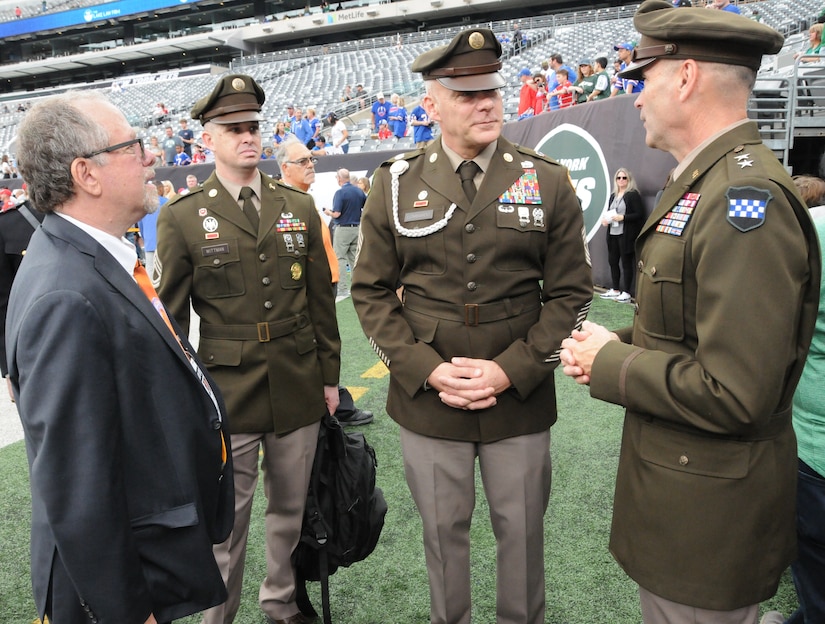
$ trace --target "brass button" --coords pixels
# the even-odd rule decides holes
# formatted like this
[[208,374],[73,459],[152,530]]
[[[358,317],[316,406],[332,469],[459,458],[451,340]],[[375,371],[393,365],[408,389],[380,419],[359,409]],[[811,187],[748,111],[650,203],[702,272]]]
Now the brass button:
[[262,253],[262,254],[259,255],[259,260],[262,262],[266,261],[267,257],[266,255]]
[[262,280],[262,284],[265,286],[267,286],[271,284],[271,281],[269,277],[264,277]]
[[476,282],[472,281],[467,283],[467,288],[469,291],[473,291],[477,290],[478,286]]
[[682,466],[686,466],[689,462],[689,458],[685,455],[681,455],[679,459],[679,464]]
[[213,261],[213,265],[217,265],[216,266],[220,264],[220,259],[218,258],[214,258]]
[[468,263],[475,263],[477,259],[476,255],[472,253],[468,254],[467,253],[466,259]]
[[657,272],[657,270],[655,266],[653,266],[652,268],[651,266],[650,272],[651,276],[655,276]]
[[274,307],[272,302],[270,301],[265,301],[264,304],[265,309],[270,310]]
[[472,233],[475,231],[475,227],[474,224],[470,223],[466,225],[465,226],[465,231],[468,233]]

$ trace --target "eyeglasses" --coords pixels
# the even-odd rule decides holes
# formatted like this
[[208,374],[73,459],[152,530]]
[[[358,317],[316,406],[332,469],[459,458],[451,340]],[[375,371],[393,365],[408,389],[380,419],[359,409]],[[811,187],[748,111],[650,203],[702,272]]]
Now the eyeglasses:
[[629,178],[626,176],[616,176],[616,179],[619,180],[626,180]]
[[296,165],[300,167],[306,167],[310,164],[314,165],[317,164],[318,160],[316,157],[306,157],[293,161],[284,161],[287,163]]
[[106,147],[84,155],[81,157],[86,158],[90,158],[105,153],[110,153],[137,144],[139,147],[141,160],[145,159],[145,152],[142,138],[136,138],[124,142]]

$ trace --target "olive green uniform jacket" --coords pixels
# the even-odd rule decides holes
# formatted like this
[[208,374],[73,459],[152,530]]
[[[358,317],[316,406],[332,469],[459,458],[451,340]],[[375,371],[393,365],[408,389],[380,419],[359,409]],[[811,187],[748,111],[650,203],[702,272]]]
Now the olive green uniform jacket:
[[340,365],[340,341],[332,293],[330,271],[322,240],[320,219],[310,195],[278,183],[262,173],[260,228],[257,236],[237,203],[213,174],[201,187],[164,206],[159,216],[155,278],[160,298],[185,331],[189,331],[190,303],[201,320],[199,354],[223,393],[229,413],[232,433],[288,432],[320,420],[325,410],[323,385],[337,385]]
[[[707,609],[730,610],[760,602],[774,594],[782,573],[795,556],[795,523],[796,445],[791,423],[791,399],[810,344],[818,300],[820,265],[816,233],[789,176],[771,152],[762,145],[754,123],[734,127],[707,147],[665,191],[637,240],[638,275],[637,308],[633,329],[620,332],[621,339],[632,344],[610,343],[599,352],[591,374],[591,396],[627,407],[617,479],[610,549],[622,567],[640,586],[671,601]],[[744,195],[766,204],[763,217],[742,218],[730,214]]]
[[[398,177],[398,225],[393,212],[392,163],[384,163],[377,172],[362,216],[360,249],[354,273],[352,295],[364,331],[391,372],[387,405],[390,416],[405,428],[424,435],[455,440],[487,442],[546,430],[556,419],[553,371],[558,364],[560,344],[585,317],[592,297],[591,271],[584,244],[582,213],[566,170],[546,157],[500,138],[489,168],[471,206],[439,141],[402,157],[408,169]],[[464,411],[443,405],[434,389],[424,390],[425,381],[435,368],[456,355],[495,360],[510,378],[513,386],[500,395],[495,406],[481,411]],[[439,231],[424,230],[443,220],[454,204],[454,213]],[[395,293],[399,283],[404,285],[404,304]]]

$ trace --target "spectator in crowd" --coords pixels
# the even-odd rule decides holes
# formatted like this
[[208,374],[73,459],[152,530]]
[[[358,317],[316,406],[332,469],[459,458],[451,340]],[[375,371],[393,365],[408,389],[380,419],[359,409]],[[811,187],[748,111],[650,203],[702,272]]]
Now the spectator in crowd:
[[[820,300],[815,329],[809,353],[793,399],[793,425],[797,440],[798,464],[796,499],[798,551],[797,558],[790,566],[799,601],[799,608],[786,620],[781,613],[774,611],[766,613],[761,620],[761,624],[806,624],[814,622],[825,622],[825,586],[822,581],[825,576],[825,457],[822,452],[825,441],[825,393],[822,381],[825,376],[825,278],[820,285]],[[810,213],[816,228],[824,261],[825,255],[825,180],[811,176],[794,176],[794,183],[802,198],[810,208]]]
[[611,89],[610,94],[614,96],[623,95],[624,93],[622,80],[617,76],[622,70],[622,61],[616,58],[613,62],[613,74],[610,78]]
[[609,199],[608,208],[601,220],[602,226],[606,228],[608,257],[611,274],[611,289],[602,294],[601,298],[622,302],[631,302],[635,269],[635,241],[646,218],[643,202],[632,175],[627,168],[619,168],[615,173],[612,193]]
[[593,68],[590,60],[586,59],[579,60],[579,71],[577,80],[572,89],[576,95],[576,100],[579,104],[587,102],[590,94],[592,93],[595,87],[597,78],[593,72]]
[[187,175],[185,180],[186,184],[186,188],[183,190],[182,195],[187,194],[198,188],[199,182],[197,176],[193,174]]
[[387,120],[382,120],[379,122],[378,139],[383,140],[389,139],[393,135],[389,127]]
[[737,14],[741,14],[739,7],[732,3],[728,0],[713,0],[713,8],[720,10],[730,12]]
[[352,87],[348,83],[344,89],[341,96],[341,103],[347,103],[353,99]]
[[261,160],[270,160],[275,158],[273,148],[268,146],[268,147],[263,148],[261,155]]
[[327,117],[328,122],[332,126],[330,136],[330,141],[332,145],[327,148],[328,153],[348,153],[349,149],[348,131],[343,121],[338,119],[337,115],[333,112],[330,112]]
[[367,97],[367,93],[364,88],[362,84],[357,84],[355,89],[354,98],[358,103],[359,109],[364,109],[366,106]]
[[560,67],[556,72],[556,87],[552,92],[548,93],[548,97],[552,100],[552,98],[556,98],[557,102],[557,109],[567,108],[573,105],[576,101],[574,95],[573,86],[569,79],[567,68]]
[[[249,75],[229,74],[220,78],[211,93],[197,101],[190,114],[204,126],[202,140],[215,154],[215,171],[197,190],[166,206],[158,219],[158,252],[155,274],[161,299],[186,332],[190,322],[190,304],[200,319],[200,351],[209,356],[210,370],[223,392],[231,419],[232,456],[235,468],[236,516],[230,539],[214,548],[228,591],[227,603],[204,614],[205,624],[232,623],[240,604],[249,525],[259,469],[262,464],[267,499],[265,524],[266,574],[257,596],[267,621],[276,624],[303,624],[312,621],[301,614],[296,602],[296,578],[290,557],[300,537],[307,490],[322,414],[337,409],[340,342],[319,218],[311,196],[274,181],[259,170],[261,143],[259,127],[265,93]],[[289,218],[288,232],[278,224]]]
[[166,126],[164,130],[165,136],[161,143],[164,155],[164,161],[167,166],[173,166],[175,163],[176,154],[178,153],[177,147],[182,147],[183,144],[179,136],[174,135],[173,130],[171,126]]
[[389,105],[386,101],[383,93],[378,93],[376,97],[376,101],[373,103],[371,111],[374,132],[378,132],[381,120],[388,120]]
[[286,129],[286,125],[284,121],[278,121],[276,124],[276,128],[273,135],[273,139],[276,145],[284,141],[290,133]]
[[286,107],[286,113],[284,117],[285,129],[289,132],[293,132],[292,125],[295,119],[295,106],[292,104],[288,104]]
[[522,85],[519,92],[519,105],[517,111],[518,119],[521,120],[533,116],[535,112],[536,86],[533,82],[531,71],[525,67],[520,70],[518,74],[519,79]]
[[548,104],[547,105],[548,95],[546,80],[544,74],[540,72],[536,72],[533,76],[532,79],[536,89],[535,96],[535,113],[539,114],[547,110]]
[[314,141],[318,138],[323,127],[323,123],[321,119],[317,117],[317,113],[315,107],[308,107],[307,109],[306,118],[310,126],[311,132],[310,139]]
[[145,258],[145,265],[147,274],[151,276],[154,270],[154,262],[157,245],[157,219],[161,209],[169,200],[164,196],[165,188],[161,182],[148,182],[154,189],[150,189],[150,193],[157,193],[159,207],[157,211],[148,214],[139,221],[139,231],[143,243]]
[[[547,87],[548,93],[555,91],[559,85],[557,77],[558,70],[562,68],[566,70],[568,78],[571,82],[575,79],[576,73],[573,68],[563,63],[562,55],[558,53],[553,53],[549,59],[549,64],[550,70],[547,75]],[[557,110],[561,106],[557,95],[548,97],[548,105],[551,110]]]
[[183,145],[176,145],[175,148],[174,166],[187,166],[191,164],[191,158],[185,153]]
[[203,146],[197,143],[194,146],[192,158],[192,164],[201,164],[207,162],[207,154],[206,154]]
[[371,187],[370,183],[369,178],[365,177],[360,177],[355,181],[355,185],[359,188],[366,194],[368,195]]
[[191,160],[192,154],[192,146],[195,142],[193,131],[188,126],[188,120],[180,118],[179,123],[181,127],[178,134],[183,144],[184,151]]
[[315,145],[311,149],[314,156],[323,156],[328,154],[327,147],[326,139],[323,135],[319,135],[315,141]]
[[22,17],[22,10],[20,6],[16,6],[14,10],[14,12],[16,19],[21,19]]
[[153,166],[161,166],[165,164],[164,158],[164,154],[163,150],[158,141],[158,137],[153,135],[150,138],[149,144],[145,146],[145,150],[153,155],[155,159]]
[[12,162],[7,154],[3,154],[2,158],[0,160],[0,173],[3,179],[9,179],[18,177],[18,173],[17,169]]
[[519,23],[515,23],[514,26],[512,38],[512,44],[513,56],[518,56],[522,51],[524,47],[524,37]]
[[608,60],[604,57],[597,57],[594,61],[594,68],[596,80],[594,87],[587,99],[589,101],[596,101],[610,97],[610,78],[606,69]]
[[395,104],[390,107],[388,116],[391,126],[392,133],[395,137],[400,138],[406,136],[407,128],[407,120],[408,116],[406,111],[404,98],[401,96],[397,96]]
[[158,102],[155,106],[153,113],[153,119],[155,124],[158,125],[165,122],[169,114],[168,110],[164,103]]
[[410,112],[410,124],[413,128],[413,138],[416,148],[421,149],[425,148],[433,139],[433,134],[432,130],[434,123],[430,118],[423,106],[419,104]]
[[[617,75],[617,79],[610,96],[615,96],[621,94],[632,94],[641,92],[644,88],[644,84],[643,80],[634,80],[623,78]],[[620,72],[626,69],[631,60],[634,44],[626,42],[615,45],[614,49],[617,53],[621,62],[620,68]]]
[[292,132],[294,135],[302,144],[307,145],[312,138],[312,128],[308,120],[304,116],[301,108],[295,108],[294,113],[295,117],[292,124]]
[[[590,305],[593,284],[582,239],[582,214],[566,170],[535,151],[515,145],[502,137],[501,46],[490,29],[461,31],[448,45],[432,49],[415,59],[411,71],[423,73],[426,89],[423,104],[441,127],[441,137],[424,151],[414,151],[378,168],[366,208],[353,292],[355,307],[365,332],[391,373],[387,411],[399,425],[406,478],[424,525],[424,547],[430,584],[430,622],[471,622],[470,525],[476,498],[475,466],[478,461],[496,541],[497,599],[495,621],[528,624],[545,623],[544,518],[551,489],[550,428],[556,417],[553,375],[561,340],[571,332]],[[455,216],[424,211],[413,202],[427,194],[430,206],[457,205]],[[554,199],[517,210],[525,193]],[[395,293],[400,279],[404,286],[403,302]]]
[[361,215],[366,199],[366,194],[359,188],[351,184],[350,173],[347,169],[342,168],[337,171],[336,178],[340,187],[333,197],[333,208],[326,213],[335,221],[336,227],[333,239],[333,245],[338,262],[339,273],[338,298],[344,298],[350,295],[351,272],[355,265],[356,253],[358,249]]
[[[825,27],[822,23],[815,23],[809,28],[808,35],[808,48],[803,52],[798,52],[794,54],[794,58],[797,59],[806,55],[820,55],[825,49],[825,44],[823,44],[823,30]],[[803,62],[809,59],[803,58]],[[814,57],[809,60],[816,60]]]
[[169,622],[223,602],[227,594],[210,546],[228,538],[233,518],[232,468],[227,456],[226,411],[214,382],[182,331],[171,320],[124,234],[130,225],[158,207],[144,182],[153,176],[152,159],[121,112],[97,91],[72,91],[40,101],[21,123],[17,137],[21,168],[37,209],[47,215],[33,236],[18,273],[9,303],[7,343],[9,372],[26,438],[31,488],[31,575],[36,609],[42,622]]
[[747,119],[747,104],[763,54],[775,54],[782,48],[783,35],[743,16],[714,14],[700,8],[676,8],[665,0],[645,0],[634,15],[634,27],[642,35],[634,60],[621,78],[645,79],[646,89],[634,100],[645,125],[647,145],[670,153],[678,163],[660,199],[638,237],[637,310],[632,326],[614,333],[590,321],[563,343],[564,372],[590,387],[591,396],[626,407],[614,502],[610,552],[638,586],[644,623],[702,622],[748,624],[757,621],[760,601],[771,598],[796,551],[795,512],[797,452],[790,414],[793,394],[804,365],[817,314],[821,268],[815,230],[790,177],[770,149],[762,144],[756,123]]

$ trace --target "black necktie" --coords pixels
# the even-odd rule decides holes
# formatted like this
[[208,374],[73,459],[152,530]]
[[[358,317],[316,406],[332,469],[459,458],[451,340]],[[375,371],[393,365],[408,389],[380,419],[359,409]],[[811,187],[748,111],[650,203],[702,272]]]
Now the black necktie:
[[252,199],[254,192],[250,187],[242,187],[240,193],[240,197],[243,201],[243,211],[255,231],[257,232],[259,225],[259,216]]
[[480,167],[473,161],[463,161],[458,169],[459,176],[461,180],[461,186],[470,203],[472,203],[476,195],[477,190],[474,181],[475,176],[481,171]]

